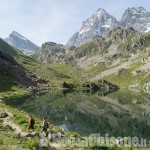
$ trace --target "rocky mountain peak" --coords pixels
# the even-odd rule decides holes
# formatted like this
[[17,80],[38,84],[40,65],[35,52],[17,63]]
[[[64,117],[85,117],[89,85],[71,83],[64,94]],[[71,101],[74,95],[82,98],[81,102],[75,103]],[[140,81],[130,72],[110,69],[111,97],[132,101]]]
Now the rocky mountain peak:
[[26,38],[17,32],[15,31],[14,31],[8,36],[11,37],[13,36],[24,39],[24,40],[28,40]]
[[98,10],[91,16],[96,16],[99,20],[100,18],[101,17],[105,15],[109,15],[104,9],[100,8],[96,9]]
[[130,7],[132,8],[129,8],[126,10],[134,14],[135,13],[147,13],[147,10],[142,7],[136,7],[138,8],[134,7]]
[[131,27],[140,32],[146,32],[150,31],[150,12],[147,11],[147,10],[140,6],[141,7],[132,7],[127,9],[122,16],[122,17],[121,21],[117,21],[114,17],[108,14],[104,9],[100,8],[91,15],[87,20],[83,21],[82,26],[79,31],[74,34],[69,40],[67,44],[67,45],[74,46],[79,46],[84,43],[90,40],[95,36],[97,35],[100,36],[104,36],[111,31],[118,27],[121,27],[125,29]]
[[138,8],[133,7],[132,8],[128,8],[123,15],[121,21],[121,26],[124,28],[132,27],[136,30],[140,32],[148,32],[150,29],[150,12],[149,12],[142,7],[136,7]]
[[107,13],[104,9],[100,8],[95,12],[95,13],[90,16],[87,20],[83,21],[82,26],[79,31],[72,36],[69,40],[67,44],[67,45],[74,46],[78,46],[86,42],[87,41],[91,40],[95,35],[99,35],[101,36],[105,35],[111,30],[117,27],[118,25],[118,23],[115,18]]
[[100,8],[98,8],[96,12],[97,13],[106,13],[106,11],[104,9]]
[[66,57],[67,59],[69,55],[70,57],[70,53],[74,53],[74,51],[76,47],[70,47],[66,45],[60,44],[53,42],[49,41],[51,42],[46,42],[42,44],[40,51],[39,51],[31,56],[33,57],[42,63],[46,63],[44,64],[51,63],[63,63]]
[[122,17],[121,21],[125,20],[127,18],[132,17],[133,19],[137,17],[138,15],[138,17],[142,17],[147,13],[149,12],[147,11],[142,7],[136,7],[138,8],[132,7],[132,8],[128,8],[124,13]]
[[44,48],[46,46],[55,46],[57,44],[54,42],[46,42],[42,44],[41,48]]
[[7,43],[16,48],[22,51],[23,53],[28,55],[33,53],[39,50],[39,47],[35,44],[17,32],[15,31],[13,31],[9,36],[8,38],[4,39]]
[[56,49],[54,50],[58,49],[56,50],[61,49],[65,46],[64,45],[55,43],[56,42],[46,42],[42,44],[41,49],[42,50],[47,49],[51,50]]
[[91,29],[95,28],[97,26],[95,24],[99,23],[103,25],[105,20],[108,18],[110,18],[109,14],[103,9],[99,8],[92,16],[91,14],[91,17],[84,21],[83,20],[82,26],[79,32],[80,35],[81,33],[81,35],[87,32]]
[[135,29],[134,31],[134,28],[131,27],[124,29],[120,27],[117,27],[117,28],[109,32],[105,38],[108,39],[105,41],[107,41],[111,40],[113,44],[113,42],[119,42],[131,35],[136,35],[138,33]]

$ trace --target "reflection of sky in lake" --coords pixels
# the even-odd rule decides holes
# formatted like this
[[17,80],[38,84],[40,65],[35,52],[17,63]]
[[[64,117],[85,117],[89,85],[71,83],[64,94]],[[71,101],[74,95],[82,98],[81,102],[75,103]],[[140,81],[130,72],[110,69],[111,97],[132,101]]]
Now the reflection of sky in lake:
[[64,131],[69,131],[66,125],[67,124],[62,124],[58,126],[62,128],[66,130]]

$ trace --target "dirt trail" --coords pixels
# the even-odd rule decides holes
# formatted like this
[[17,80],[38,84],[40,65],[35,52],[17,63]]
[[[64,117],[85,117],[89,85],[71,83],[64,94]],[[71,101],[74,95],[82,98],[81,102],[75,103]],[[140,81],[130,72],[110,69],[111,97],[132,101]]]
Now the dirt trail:
[[9,115],[7,117],[3,119],[3,125],[6,126],[8,125],[11,126],[15,133],[18,134],[20,133],[21,136],[25,136],[29,133],[25,132],[23,132],[21,128],[17,125],[11,121],[11,119],[13,116],[13,114],[9,112],[5,109],[5,112]]
[[[5,109],[4,108],[5,112],[9,115],[7,117],[3,119],[3,125],[6,126],[8,125],[12,127],[12,128],[16,134],[17,137],[17,135],[22,136],[26,136],[30,134],[31,133],[23,132],[22,129],[19,127],[21,126],[19,126],[12,121],[11,119],[13,116],[13,114],[9,112]],[[60,149],[58,148],[62,148],[62,146],[65,146],[59,143],[50,143],[48,139],[47,139],[43,133],[39,133],[40,141],[39,146],[43,147],[44,146],[49,147],[47,148],[52,147],[50,146]]]

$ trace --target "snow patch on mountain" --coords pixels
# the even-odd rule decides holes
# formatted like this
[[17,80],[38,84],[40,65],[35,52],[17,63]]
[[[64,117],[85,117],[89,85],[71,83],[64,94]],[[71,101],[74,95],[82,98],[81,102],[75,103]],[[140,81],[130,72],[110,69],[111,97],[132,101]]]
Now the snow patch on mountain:
[[150,31],[150,27],[149,26],[145,32],[149,32]]

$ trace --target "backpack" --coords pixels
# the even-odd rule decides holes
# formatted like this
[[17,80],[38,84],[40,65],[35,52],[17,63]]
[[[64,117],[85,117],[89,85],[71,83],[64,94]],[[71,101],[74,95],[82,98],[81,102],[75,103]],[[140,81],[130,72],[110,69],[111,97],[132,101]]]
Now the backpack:
[[35,119],[33,118],[31,118],[31,122],[30,122],[33,126],[35,123]]
[[45,129],[49,128],[49,124],[46,120],[44,123],[44,127]]

